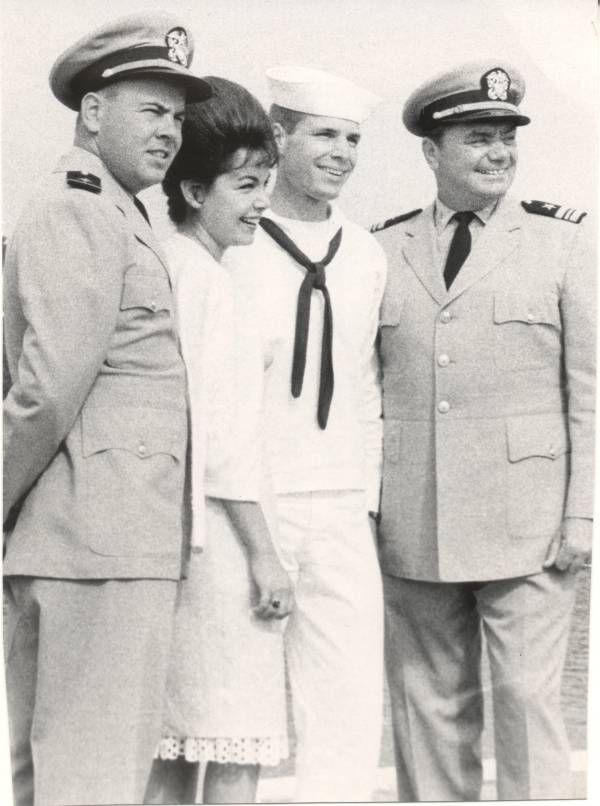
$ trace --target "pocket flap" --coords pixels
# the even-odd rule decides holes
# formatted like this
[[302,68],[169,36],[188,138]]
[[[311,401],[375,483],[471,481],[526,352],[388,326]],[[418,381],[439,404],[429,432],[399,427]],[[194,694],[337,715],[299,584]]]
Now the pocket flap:
[[566,415],[555,414],[551,415],[527,415],[509,418],[506,421],[508,452],[509,461],[517,462],[523,459],[535,456],[543,457],[553,460],[570,451],[570,446],[567,426],[565,420]]
[[123,287],[120,309],[123,310],[141,307],[153,312],[161,310],[172,310],[172,294],[171,290],[166,282],[161,282],[158,278],[144,275],[135,275],[126,277]]
[[160,453],[166,453],[181,461],[185,450],[186,426],[185,416],[183,412],[167,410],[117,407],[118,408],[85,408],[82,413],[82,434],[83,456],[87,457],[105,450],[121,449],[135,454],[142,459]]
[[522,294],[498,293],[494,299],[494,321],[499,324],[514,321],[530,324],[548,324],[560,329],[560,315],[556,299],[551,296],[532,298]]

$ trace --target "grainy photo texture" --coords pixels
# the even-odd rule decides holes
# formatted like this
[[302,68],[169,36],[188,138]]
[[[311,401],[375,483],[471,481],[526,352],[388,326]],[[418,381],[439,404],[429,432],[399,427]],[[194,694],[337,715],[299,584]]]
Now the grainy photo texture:
[[4,453],[4,582],[0,797],[16,806],[203,803],[542,800],[592,798],[597,789],[598,695],[588,691],[593,528],[598,170],[598,16],[594,0],[165,0],[4,0],[1,38]]

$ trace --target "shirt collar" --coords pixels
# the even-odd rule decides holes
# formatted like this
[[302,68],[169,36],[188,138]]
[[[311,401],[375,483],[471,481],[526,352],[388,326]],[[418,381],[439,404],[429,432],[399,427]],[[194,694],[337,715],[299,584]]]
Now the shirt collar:
[[[434,216],[435,226],[438,233],[443,232],[452,217],[457,211],[450,208],[438,198],[436,198],[434,208]],[[475,215],[483,225],[487,224],[498,204],[498,200],[496,200],[489,205],[475,212]]]

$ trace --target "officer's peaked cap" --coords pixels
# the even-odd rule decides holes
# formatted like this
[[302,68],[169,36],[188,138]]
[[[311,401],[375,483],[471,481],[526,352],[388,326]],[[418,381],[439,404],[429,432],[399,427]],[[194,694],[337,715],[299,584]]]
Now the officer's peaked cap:
[[410,96],[404,105],[403,122],[410,132],[422,137],[442,125],[473,120],[506,118],[518,126],[529,124],[530,119],[521,112],[519,105],[525,95],[525,81],[519,70],[502,59],[491,58],[462,64],[451,70],[436,75],[419,86]]
[[181,83],[186,88],[187,101],[198,101],[210,97],[212,93],[208,85],[189,70],[194,51],[193,38],[178,16],[171,14],[151,12],[130,15],[108,23],[82,38],[62,53],[53,65],[50,75],[50,86],[55,97],[68,107],[77,111],[83,96],[88,92],[97,90],[111,83],[128,78],[151,77],[159,78],[164,77]]

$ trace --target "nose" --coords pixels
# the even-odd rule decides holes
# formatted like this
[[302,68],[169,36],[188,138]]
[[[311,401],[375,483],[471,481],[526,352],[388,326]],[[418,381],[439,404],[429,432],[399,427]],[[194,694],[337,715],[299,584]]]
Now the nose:
[[505,143],[501,140],[496,140],[491,146],[488,152],[488,156],[490,160],[495,161],[504,161],[509,157],[510,153],[509,149]]
[[257,211],[262,212],[267,209],[270,205],[270,195],[266,188],[262,188],[258,193],[254,201],[254,207]]
[[337,137],[333,143],[332,152],[332,156],[337,157],[343,159],[349,159],[351,151],[349,143],[345,137]]
[[161,115],[161,117],[157,131],[158,137],[169,138],[176,141],[180,136],[180,124],[173,115],[167,114]]

